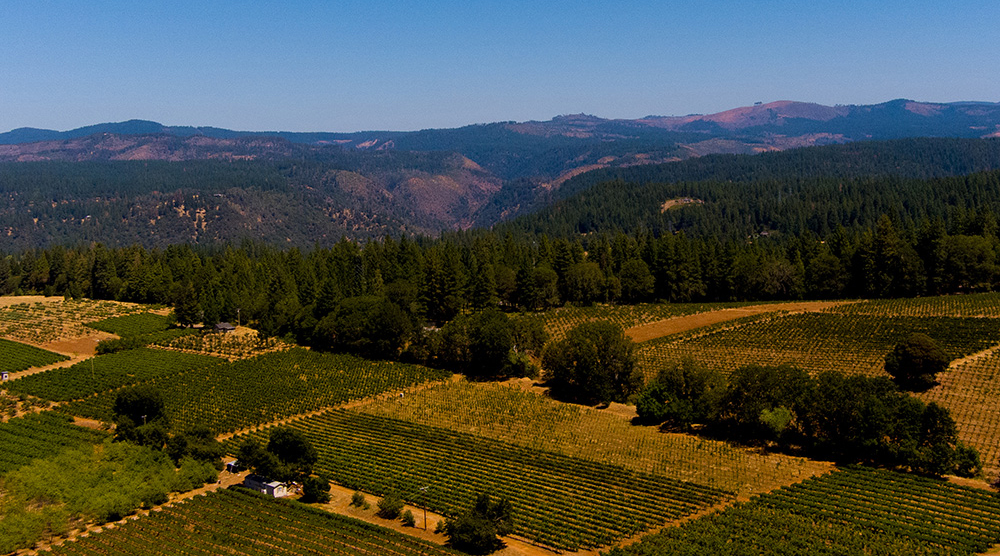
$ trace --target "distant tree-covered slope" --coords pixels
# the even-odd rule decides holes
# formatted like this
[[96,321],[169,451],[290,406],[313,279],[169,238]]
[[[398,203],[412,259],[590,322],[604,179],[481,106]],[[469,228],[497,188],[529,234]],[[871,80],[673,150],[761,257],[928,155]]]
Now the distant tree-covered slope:
[[[648,229],[660,232],[687,231],[700,234],[745,235],[778,232],[799,234],[807,230],[823,235],[839,226],[872,225],[881,214],[894,214],[905,220],[946,215],[947,211],[995,207],[1000,198],[995,169],[1000,168],[1000,139],[943,139],[921,138],[807,148],[759,155],[713,155],[674,163],[590,172],[566,183],[561,190],[567,196],[533,214],[503,224],[497,229],[539,232],[557,236],[604,231]],[[693,201],[665,207],[667,200],[686,199]],[[945,178],[973,174],[967,178]]]

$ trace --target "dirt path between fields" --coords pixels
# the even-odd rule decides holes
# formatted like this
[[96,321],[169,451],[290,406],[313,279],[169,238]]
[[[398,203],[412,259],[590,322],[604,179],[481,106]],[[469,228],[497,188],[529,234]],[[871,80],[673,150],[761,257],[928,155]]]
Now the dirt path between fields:
[[633,340],[638,343],[723,322],[774,311],[786,311],[792,313],[814,312],[837,306],[855,302],[853,301],[809,301],[789,303],[775,303],[725,309],[671,318],[630,328],[624,332]]

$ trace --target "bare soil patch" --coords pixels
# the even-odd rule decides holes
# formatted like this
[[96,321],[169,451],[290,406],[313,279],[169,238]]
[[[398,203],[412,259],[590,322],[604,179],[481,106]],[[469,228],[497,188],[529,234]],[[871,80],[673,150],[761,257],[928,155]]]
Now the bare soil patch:
[[806,302],[763,304],[737,308],[732,308],[671,318],[630,328],[624,332],[635,342],[642,342],[711,325],[769,312],[778,311],[785,311],[794,313],[819,311],[852,302],[853,301],[810,301]]

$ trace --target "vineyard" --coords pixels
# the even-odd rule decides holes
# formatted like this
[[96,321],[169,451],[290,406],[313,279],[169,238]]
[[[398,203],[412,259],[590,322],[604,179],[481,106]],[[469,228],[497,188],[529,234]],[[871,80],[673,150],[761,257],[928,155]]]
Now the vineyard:
[[762,454],[721,442],[685,434],[661,433],[656,427],[633,426],[628,416],[578,405],[564,404],[521,388],[517,384],[475,383],[461,381],[439,385],[402,397],[394,397],[358,406],[356,411],[477,435],[531,449],[543,450],[628,468],[633,471],[663,476],[748,495],[779,487],[829,469],[828,465],[774,453]]
[[1000,343],[1000,329],[992,319],[947,317],[890,317],[859,314],[801,313],[749,321],[740,326],[724,327],[707,334],[692,334],[685,338],[668,337],[643,343],[638,350],[640,365],[649,377],[667,364],[691,357],[709,367],[726,372],[747,364],[774,365],[790,363],[812,373],[831,370],[852,374],[881,374],[885,354],[912,332],[922,332],[936,340],[951,358],[960,358],[986,349]]
[[65,300],[58,302],[16,304],[0,308],[0,337],[37,344],[42,344],[61,339],[87,336],[93,334],[93,329],[84,324],[144,310],[142,306],[111,301],[73,300]]
[[647,537],[637,544],[610,552],[613,556],[676,554],[680,555],[793,554],[828,555],[971,554],[982,552],[1000,541],[1000,496],[984,490],[962,487],[941,481],[860,467],[851,467],[791,486],[737,505],[722,512]]
[[523,317],[540,321],[553,340],[562,338],[569,329],[584,322],[595,321],[608,321],[616,323],[624,329],[639,325],[676,317],[728,308],[745,306],[752,304],[745,302],[731,302],[727,303],[646,303],[634,305],[596,305],[585,307],[561,307]]
[[69,359],[68,357],[21,343],[0,339],[0,372],[15,372],[24,370],[29,368],[48,365]]
[[237,331],[224,334],[193,334],[172,338],[157,339],[153,343],[158,346],[185,351],[196,352],[232,359],[241,359],[264,353],[292,348],[294,346],[278,338],[260,336],[256,334],[242,334]]
[[169,377],[188,370],[215,364],[220,362],[219,358],[146,348],[142,348],[95,357],[68,367],[51,370],[28,376],[9,382],[7,388],[10,392],[27,394],[54,401],[66,401],[84,398],[93,394],[110,390],[160,377]]
[[121,336],[137,336],[166,331],[170,326],[170,321],[166,316],[145,312],[114,317],[87,324],[92,328]]
[[55,547],[50,554],[54,556],[93,556],[109,554],[143,556],[216,556],[220,554],[239,556],[267,556],[278,554],[291,556],[323,554],[328,555],[444,556],[462,554],[449,549],[358,520],[324,512],[295,502],[270,499],[244,489],[229,489],[194,498],[150,513],[141,519],[124,521],[111,529]]
[[943,296],[920,298],[877,300],[842,305],[828,310],[833,313],[884,316],[939,317],[1000,317],[1000,293],[978,293],[978,294]]
[[[510,500],[516,513],[515,533],[554,547],[568,549],[599,547],[650,528],[689,515],[729,496],[720,490],[545,451],[526,448],[458,432],[342,410],[334,410],[289,424],[306,435],[321,454],[317,468],[342,485],[379,494],[396,493],[415,505],[424,505],[446,515],[456,515],[471,506],[478,492],[490,492]],[[241,436],[230,439],[228,446],[231,452],[247,437]],[[249,436],[266,443],[266,429]]]
[[47,411],[40,413],[32,414],[0,423],[0,446],[4,446],[0,453],[0,475],[29,463],[33,460],[52,456],[63,449],[89,444],[99,443],[109,435],[74,425],[71,417]]
[[[381,361],[371,361],[347,355],[326,354],[298,348],[261,355],[253,358],[199,368],[143,381],[157,386],[164,400],[174,429],[183,430],[197,423],[203,423],[218,433],[231,432],[392,390],[404,388],[429,380],[441,380],[451,376],[448,372],[420,366]],[[69,404],[62,409],[72,414],[109,421],[116,392],[107,392],[100,395]],[[155,350],[159,353],[185,355],[180,353]]]
[[1000,353],[995,352],[951,368],[946,372],[938,375],[939,384],[930,390],[918,395],[926,402],[936,402],[949,410],[957,425],[960,439],[978,450],[986,471],[992,478],[996,478],[1000,453],[1000,375]]

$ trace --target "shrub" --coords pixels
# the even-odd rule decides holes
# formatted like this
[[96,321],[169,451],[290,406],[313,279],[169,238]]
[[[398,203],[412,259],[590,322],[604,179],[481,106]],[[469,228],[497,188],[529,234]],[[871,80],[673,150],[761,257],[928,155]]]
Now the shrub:
[[415,527],[415,519],[411,510],[405,510],[401,516],[401,520],[403,525],[409,527]]
[[365,496],[359,491],[356,491],[352,496],[351,500],[350,505],[361,508],[367,508],[368,506]]
[[378,508],[377,515],[385,519],[395,519],[399,517],[404,507],[404,502],[397,494],[387,494],[378,502],[377,506]]

